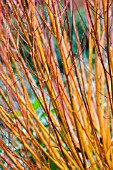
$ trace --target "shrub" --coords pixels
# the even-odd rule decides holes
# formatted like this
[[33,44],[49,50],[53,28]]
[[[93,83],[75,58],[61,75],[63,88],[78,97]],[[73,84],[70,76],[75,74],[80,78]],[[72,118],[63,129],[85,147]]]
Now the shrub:
[[112,56],[113,50],[112,45],[113,41],[112,24],[113,19],[112,10],[112,1],[103,1],[99,0],[91,1],[84,0],[83,2],[72,0],[43,0],[7,0],[5,1],[1,0],[0,3],[0,122],[1,136],[0,140],[1,152],[0,157],[1,161],[0,165],[2,169],[39,169],[43,170],[56,169],[66,170],[101,169],[113,169],[113,150],[112,141],[113,127],[112,123],[113,105],[113,78],[112,80],[113,64]]

